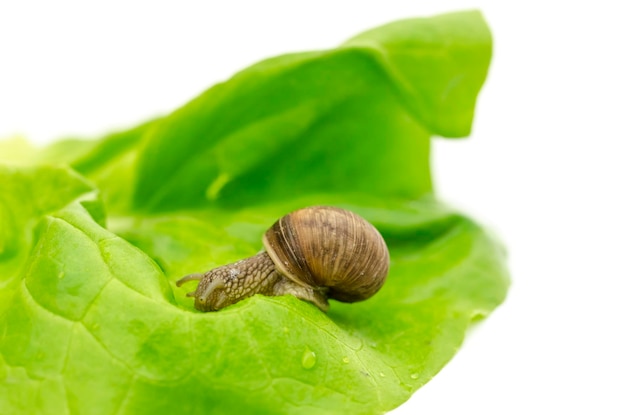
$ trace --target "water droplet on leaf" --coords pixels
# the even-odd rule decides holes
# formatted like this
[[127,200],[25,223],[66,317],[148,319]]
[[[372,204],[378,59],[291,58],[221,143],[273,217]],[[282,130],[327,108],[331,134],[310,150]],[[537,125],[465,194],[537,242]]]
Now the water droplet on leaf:
[[315,352],[314,352],[307,347],[304,352],[302,356],[301,363],[303,368],[306,369],[310,369],[314,367],[316,363],[316,356]]

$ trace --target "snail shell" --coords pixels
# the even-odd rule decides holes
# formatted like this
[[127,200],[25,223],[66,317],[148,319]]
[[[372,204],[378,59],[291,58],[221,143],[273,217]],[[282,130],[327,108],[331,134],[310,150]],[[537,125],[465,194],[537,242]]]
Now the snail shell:
[[355,213],[336,207],[318,206],[298,210],[279,219],[264,235],[263,243],[278,272],[298,284],[326,292],[327,297],[344,302],[354,302],[369,298],[381,288],[386,279],[389,267],[389,253],[383,238],[376,228]]

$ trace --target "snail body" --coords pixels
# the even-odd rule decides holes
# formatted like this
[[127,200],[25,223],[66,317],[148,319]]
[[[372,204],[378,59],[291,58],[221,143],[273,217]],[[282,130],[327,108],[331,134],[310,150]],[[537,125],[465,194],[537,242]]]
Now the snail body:
[[252,257],[213,269],[205,273],[193,274],[184,277],[177,282],[178,286],[192,280],[199,280],[198,289],[186,295],[195,297],[195,307],[202,311],[215,311],[256,294],[271,295],[292,295],[314,304],[324,311],[328,310],[328,297],[343,302],[354,302],[364,300],[375,294],[385,282],[389,266],[389,253],[383,238],[373,225],[354,213],[340,208],[321,206],[315,206],[295,211],[279,219],[263,236],[264,251]]

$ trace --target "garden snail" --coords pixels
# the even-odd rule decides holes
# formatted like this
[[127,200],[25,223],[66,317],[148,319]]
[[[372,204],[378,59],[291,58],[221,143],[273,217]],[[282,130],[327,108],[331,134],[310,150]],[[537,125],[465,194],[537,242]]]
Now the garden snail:
[[258,293],[266,295],[281,295],[290,294],[314,304],[324,311],[328,310],[328,297],[343,302],[354,302],[364,300],[375,294],[382,286],[386,278],[389,266],[389,253],[384,240],[374,226],[355,213],[335,207],[316,206],[297,210],[279,219],[263,236],[264,251],[252,257],[202,273],[188,275],[177,281],[177,287],[191,280],[200,280],[197,290],[186,295],[195,298],[195,307],[202,311],[215,311]]

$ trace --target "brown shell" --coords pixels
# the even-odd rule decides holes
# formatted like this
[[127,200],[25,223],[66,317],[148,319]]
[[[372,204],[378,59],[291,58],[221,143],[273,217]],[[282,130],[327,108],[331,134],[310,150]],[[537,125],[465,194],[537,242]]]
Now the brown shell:
[[387,276],[389,265],[389,253],[384,240],[376,228],[364,219],[352,212],[334,207],[316,206],[295,211],[278,220],[264,235],[263,244],[279,272],[297,283],[310,286],[327,292],[328,297],[345,302],[354,302],[369,298],[381,288]]

